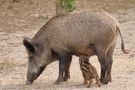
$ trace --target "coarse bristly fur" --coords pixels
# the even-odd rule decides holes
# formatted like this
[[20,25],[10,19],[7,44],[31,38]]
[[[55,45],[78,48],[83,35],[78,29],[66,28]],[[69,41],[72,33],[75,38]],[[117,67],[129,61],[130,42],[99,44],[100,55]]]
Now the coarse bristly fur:
[[80,69],[81,69],[84,80],[84,84],[87,84],[87,87],[91,87],[90,86],[93,81],[93,79],[95,79],[97,86],[100,87],[101,85],[98,74],[96,69],[93,65],[89,63],[89,59],[86,57],[88,56],[82,55],[79,57]]
[[[39,76],[43,71],[44,68],[46,67],[51,63],[57,60],[59,60],[59,75],[55,83],[58,84],[63,81],[67,81],[70,77],[70,75],[69,71],[72,58],[73,55],[79,56],[81,55],[85,55],[89,57],[93,55],[97,56],[100,63],[101,69],[100,80],[103,84],[107,84],[107,83],[112,81],[111,72],[113,61],[113,54],[116,43],[117,37],[119,34],[121,38],[121,48],[124,53],[126,53],[126,51],[124,48],[124,43],[120,30],[119,26],[119,22],[111,15],[108,13],[104,11],[80,11],[78,12],[77,12],[66,14],[59,15],[52,18],[45,24],[44,24],[32,39],[28,38],[24,38],[23,43],[26,48],[27,54],[28,52],[28,64],[27,79],[26,84],[32,84]],[[95,45],[94,46],[96,53],[92,51],[91,45]]]

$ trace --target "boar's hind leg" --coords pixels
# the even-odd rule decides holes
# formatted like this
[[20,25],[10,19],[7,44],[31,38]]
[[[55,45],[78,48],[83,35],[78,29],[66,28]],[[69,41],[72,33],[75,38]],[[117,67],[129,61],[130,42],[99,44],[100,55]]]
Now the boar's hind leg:
[[103,83],[104,85],[105,81],[105,77],[107,68],[106,55],[106,49],[102,47],[98,46],[100,47],[96,47],[96,51],[98,59],[100,63],[101,69],[100,79],[101,83]]
[[111,83],[112,79],[111,76],[111,72],[113,60],[113,54],[115,45],[114,45],[110,47],[107,54],[107,73],[105,81],[106,85],[110,80]]
[[70,60],[72,56],[68,54],[62,54],[64,55],[60,55],[59,58],[59,74],[57,80],[56,79],[55,84],[59,84],[62,80],[63,82],[63,76],[64,72],[66,69],[66,65],[68,62],[68,60]]
[[70,77],[70,72],[69,71],[72,59],[72,57],[69,57],[69,59],[66,65],[65,71],[63,79],[63,81],[67,81]]

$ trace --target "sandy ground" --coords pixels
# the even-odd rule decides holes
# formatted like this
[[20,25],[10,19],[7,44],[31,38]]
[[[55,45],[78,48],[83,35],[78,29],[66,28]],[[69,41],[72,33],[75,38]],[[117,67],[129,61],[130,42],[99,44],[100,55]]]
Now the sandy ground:
[[[52,17],[55,13],[53,8],[51,7],[54,7],[54,0],[49,0],[51,1],[41,5],[47,5],[44,10],[40,10],[37,8],[33,6],[35,5],[39,6],[34,2],[29,2],[30,4],[32,3],[31,8],[27,8],[29,9],[34,8],[33,12],[29,10],[26,10],[26,13],[22,14],[22,13],[24,9],[19,9],[18,4],[23,5],[19,3],[16,3],[13,5],[9,3],[5,2],[7,6],[0,7],[0,61],[0,90],[57,90],[70,90],[79,90],[87,89],[85,85],[82,84],[83,80],[82,75],[79,68],[78,58],[74,56],[73,61],[71,65],[71,78],[66,82],[60,83],[60,85],[55,85],[53,84],[56,79],[57,79],[58,73],[58,62],[55,62],[48,66],[44,72],[41,75],[34,83],[33,85],[25,85],[27,69],[27,54],[26,54],[24,46],[22,45],[22,41],[25,36],[27,36],[31,38],[46,21],[48,17],[49,18]],[[115,47],[114,60],[112,71],[112,75],[113,81],[107,85],[102,85],[99,89],[96,85],[95,82],[92,84],[90,90],[135,90],[135,53],[131,53],[127,55],[123,54],[120,48],[120,39],[118,39],[116,49]],[[134,0],[129,0],[132,4],[131,5],[130,3],[127,9],[127,6],[119,8],[118,9],[111,12],[110,11],[110,9],[106,8],[105,9],[117,18],[121,23],[121,29],[124,40],[126,47],[126,48],[135,49],[135,5],[134,7],[132,6],[133,3],[134,6],[135,2],[131,2]],[[78,6],[77,10],[91,8],[89,7],[88,7],[87,3],[94,3],[87,0],[84,2],[77,0]],[[98,72],[99,74],[100,72],[100,68],[99,63],[96,56],[90,59],[93,65],[97,68]],[[5,8],[9,8],[7,12]],[[27,5],[23,7],[25,8]],[[97,4],[101,2],[96,3]],[[13,8],[16,7],[16,9]],[[82,4],[87,4],[85,5]]]

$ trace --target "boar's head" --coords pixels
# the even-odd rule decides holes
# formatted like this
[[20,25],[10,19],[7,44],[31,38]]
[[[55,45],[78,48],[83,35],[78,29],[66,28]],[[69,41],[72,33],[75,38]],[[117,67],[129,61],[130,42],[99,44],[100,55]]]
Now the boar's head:
[[38,77],[43,71],[47,65],[53,61],[51,57],[51,53],[47,47],[46,45],[43,45],[39,42],[35,42],[31,39],[27,38],[24,38],[23,43],[25,47],[28,54],[28,64],[27,79],[26,84],[32,84],[34,80],[38,78]]

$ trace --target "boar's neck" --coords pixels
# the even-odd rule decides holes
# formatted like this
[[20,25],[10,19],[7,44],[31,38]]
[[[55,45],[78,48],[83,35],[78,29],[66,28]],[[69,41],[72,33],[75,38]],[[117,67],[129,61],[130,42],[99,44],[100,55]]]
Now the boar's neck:
[[[59,14],[61,15],[57,15],[53,17],[44,24],[36,34],[33,38],[34,39],[45,38],[49,29],[56,29],[55,28],[54,26],[56,26],[54,24],[56,23],[52,23],[58,20],[54,20],[60,17],[66,16],[63,14]],[[53,27],[54,27],[54,28],[51,28]]]

